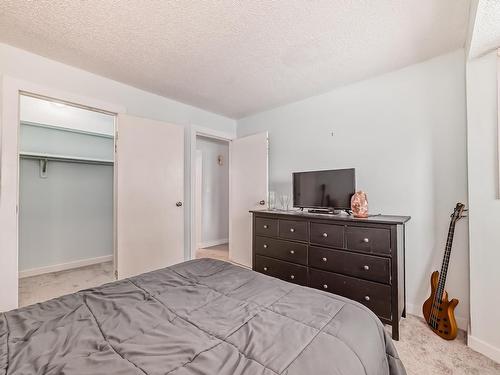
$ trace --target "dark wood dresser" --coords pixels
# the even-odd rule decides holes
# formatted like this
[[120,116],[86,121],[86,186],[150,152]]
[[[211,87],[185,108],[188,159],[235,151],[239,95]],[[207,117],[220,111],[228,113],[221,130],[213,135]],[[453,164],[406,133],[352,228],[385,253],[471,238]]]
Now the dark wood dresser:
[[366,219],[357,219],[349,216],[316,214],[299,211],[270,211],[251,211],[253,215],[253,270],[294,283],[334,293],[359,302],[370,308],[384,323],[392,325],[392,338],[399,340],[399,320],[405,313],[405,223],[411,218],[406,216],[373,216]]

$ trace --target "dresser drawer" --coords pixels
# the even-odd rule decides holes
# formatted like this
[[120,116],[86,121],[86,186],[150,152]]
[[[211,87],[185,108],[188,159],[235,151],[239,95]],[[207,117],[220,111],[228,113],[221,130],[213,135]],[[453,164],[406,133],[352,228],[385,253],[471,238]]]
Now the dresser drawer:
[[367,252],[386,254],[390,254],[391,250],[390,231],[389,229],[373,228],[353,226],[349,226],[346,231],[346,245],[348,249]]
[[369,308],[377,315],[384,318],[391,319],[391,286],[380,284],[355,278],[318,270],[314,269],[309,269],[309,285],[314,288],[334,293],[351,299],[361,303]]
[[307,267],[262,256],[256,255],[255,271],[271,276],[290,282],[301,285],[307,285]]
[[346,275],[358,277],[366,280],[370,280],[388,284],[390,283],[390,258],[385,258],[359,254],[340,250],[336,250],[316,247],[310,247],[308,257],[310,266]]
[[293,242],[257,236],[255,238],[255,250],[256,254],[284,260],[294,263],[305,265],[307,265],[307,245]]
[[255,219],[255,227],[254,229],[256,234],[277,237],[278,235],[278,220],[276,219],[258,217],[256,218]]
[[305,221],[280,220],[279,220],[279,237],[289,239],[304,241],[308,241],[308,223]]
[[331,246],[343,248],[344,242],[344,226],[340,225],[325,224],[319,223],[310,223],[310,242],[315,244]]

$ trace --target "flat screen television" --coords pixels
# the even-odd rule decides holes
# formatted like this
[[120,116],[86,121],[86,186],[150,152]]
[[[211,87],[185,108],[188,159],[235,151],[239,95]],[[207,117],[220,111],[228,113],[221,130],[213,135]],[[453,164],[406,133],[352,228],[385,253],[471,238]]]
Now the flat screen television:
[[327,170],[320,171],[300,172],[293,173],[293,206],[300,208],[339,209],[339,210],[350,209],[350,201],[352,196],[355,192],[355,168],[349,169]]

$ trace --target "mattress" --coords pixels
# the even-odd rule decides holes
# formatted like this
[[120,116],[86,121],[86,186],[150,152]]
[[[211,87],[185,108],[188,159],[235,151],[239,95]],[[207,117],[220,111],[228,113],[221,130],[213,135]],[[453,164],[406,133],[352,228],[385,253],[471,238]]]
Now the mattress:
[[266,375],[287,374],[401,375],[406,373],[391,340],[374,314],[359,303],[325,292],[291,284],[229,263],[210,259],[202,259],[187,262],[8,312],[0,314],[0,374],[169,374],[178,375],[211,374],[217,375],[258,374]]

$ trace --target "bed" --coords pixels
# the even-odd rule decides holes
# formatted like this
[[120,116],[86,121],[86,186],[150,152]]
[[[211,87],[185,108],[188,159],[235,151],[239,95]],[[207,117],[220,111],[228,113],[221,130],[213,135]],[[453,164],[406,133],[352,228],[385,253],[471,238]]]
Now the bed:
[[201,259],[187,262],[5,313],[0,315],[0,374],[161,374],[184,375],[205,374],[228,375],[247,374],[277,375],[339,374],[398,375],[406,373],[391,340],[374,314],[360,304],[332,294],[288,283],[226,262],[210,259]]

